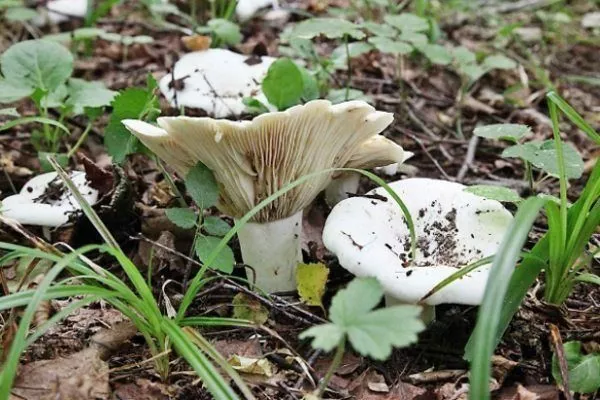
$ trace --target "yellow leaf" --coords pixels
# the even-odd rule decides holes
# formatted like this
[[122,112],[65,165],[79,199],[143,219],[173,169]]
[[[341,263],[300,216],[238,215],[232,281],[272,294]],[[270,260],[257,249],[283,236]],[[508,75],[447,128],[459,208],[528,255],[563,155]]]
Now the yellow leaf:
[[262,359],[239,356],[237,355],[233,355],[228,359],[228,363],[232,366],[232,368],[238,371],[252,374],[263,375],[269,377],[273,376],[273,367],[271,363],[266,359]]
[[302,301],[309,305],[323,307],[322,298],[324,294],[329,273],[329,270],[323,263],[305,264],[300,263],[296,269],[296,281],[299,295]]

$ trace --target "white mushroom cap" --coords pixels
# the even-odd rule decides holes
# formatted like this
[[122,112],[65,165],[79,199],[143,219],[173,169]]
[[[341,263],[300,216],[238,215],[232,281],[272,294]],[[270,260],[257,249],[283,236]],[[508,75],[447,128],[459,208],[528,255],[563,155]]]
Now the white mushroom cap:
[[[45,5],[48,11],[47,14],[47,20],[53,23],[59,23],[68,20],[69,17],[84,18],[88,11],[88,0],[50,0]],[[37,26],[42,26],[47,22],[43,15],[39,15],[33,20],[33,24]]]
[[[342,201],[333,209],[326,222],[323,234],[323,241],[326,247],[338,257],[341,266],[358,276],[374,276],[379,280],[388,295],[405,303],[417,303],[440,282],[461,268],[484,257],[494,255],[512,219],[512,215],[497,201],[486,199],[464,191],[465,185],[435,179],[413,178],[389,184],[406,205],[414,222],[417,239],[417,258],[410,264],[410,234],[401,209],[382,187],[367,193],[384,196],[388,201],[379,200],[372,197],[355,197]],[[489,271],[489,265],[480,267],[452,283],[425,300],[425,304],[433,305],[445,303],[478,305],[482,300]]]
[[[393,114],[377,111],[364,101],[352,101],[334,105],[325,100],[317,100],[280,112],[263,114],[250,121],[215,120],[210,118],[166,117],[157,119],[160,129],[141,121],[123,120],[124,125],[147,146],[184,176],[199,160],[212,170],[220,187],[219,207],[224,212],[234,217],[241,217],[258,203],[284,186],[308,174],[334,167],[344,167],[350,164],[357,167],[364,167],[357,160],[356,154],[363,151],[363,144],[371,140],[392,122]],[[254,222],[263,222],[286,218],[305,208],[331,181],[331,174],[321,174],[303,183],[279,197],[255,216]],[[381,165],[389,164],[393,159],[381,160]],[[364,163],[370,163],[371,159],[363,159]]]
[[[81,209],[75,198],[63,184],[55,171],[35,176],[25,184],[19,194],[9,196],[1,201],[1,211],[2,215],[15,220],[22,224],[52,227],[56,227],[67,223],[71,214]],[[92,205],[98,201],[98,191],[92,188],[87,184],[85,172],[75,171],[70,176],[73,182],[86,201]],[[57,187],[51,187],[54,183]]]
[[[224,49],[209,49],[204,51],[192,52],[185,55],[175,64],[173,73],[165,75],[160,81],[159,86],[162,93],[169,101],[173,107],[183,106],[202,109],[212,116],[220,118],[242,114],[247,109],[242,100],[246,97],[255,97],[264,104],[268,106],[268,102],[261,89],[261,83],[270,66],[277,59],[270,57],[262,57],[258,60]],[[173,77],[176,82],[172,83]]]
[[277,0],[238,0],[236,7],[236,14],[239,20],[244,21],[249,19],[257,13],[260,9],[271,6],[273,7],[277,7]]

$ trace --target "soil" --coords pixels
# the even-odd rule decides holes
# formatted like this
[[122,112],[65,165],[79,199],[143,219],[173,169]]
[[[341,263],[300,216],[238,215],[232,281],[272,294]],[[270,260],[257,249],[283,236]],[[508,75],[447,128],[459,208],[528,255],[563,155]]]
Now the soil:
[[[371,95],[377,108],[394,113],[396,119],[385,135],[416,155],[409,161],[418,176],[452,180],[466,184],[500,184],[517,190],[523,197],[531,193],[523,179],[524,166],[519,160],[499,157],[507,142],[478,140],[474,159],[467,158],[473,128],[478,124],[511,122],[531,125],[534,139],[552,138],[542,81],[545,73],[566,100],[596,128],[600,128],[600,86],[571,77],[577,76],[597,77],[600,54],[599,38],[573,24],[563,33],[549,29],[545,41],[528,46],[512,41],[504,51],[524,66],[520,71],[491,71],[467,92],[472,101],[459,110],[455,101],[461,81],[451,69],[427,64],[411,58],[405,59],[401,84],[394,77],[397,66],[393,57],[371,52],[351,60],[351,86]],[[166,218],[163,209],[176,203],[174,196],[154,162],[143,155],[132,155],[122,167],[113,167],[101,142],[109,117],[108,112],[95,123],[81,152],[95,165],[99,183],[108,179],[100,170],[114,178],[96,209],[132,261],[146,274],[150,251],[154,252],[153,269],[150,273],[155,297],[175,304],[199,266],[187,259],[194,232],[177,227]],[[370,400],[465,399],[468,366],[462,353],[476,321],[477,307],[446,305],[436,307],[436,320],[421,334],[417,345],[395,351],[389,361],[375,362],[348,351],[329,388],[328,398]],[[552,347],[549,324],[557,325],[563,340],[581,340],[590,348],[600,347],[600,288],[579,282],[565,304],[559,308],[542,302],[542,280],[532,288],[495,352],[492,388],[497,399],[559,399],[562,395],[551,376]],[[295,296],[268,298],[252,295],[269,313],[268,332],[245,328],[205,328],[201,332],[225,354],[266,357],[277,370],[272,377],[245,375],[259,399],[298,399],[314,387],[301,365],[312,366],[312,379],[323,376],[333,356],[312,350],[308,342],[297,339],[302,330],[326,320],[322,308],[302,305]],[[99,39],[76,62],[74,77],[102,81],[113,91],[144,85],[148,72],[158,78],[170,72],[175,61],[186,51],[178,31],[153,24],[137,1],[117,5],[96,24],[107,31],[127,35],[150,35],[155,42],[127,47]],[[154,369],[144,340],[139,333],[108,356],[110,394],[104,398],[127,399],[211,399],[183,359],[171,355],[171,375],[164,381]],[[22,357],[22,364],[71,356],[86,349],[92,336],[101,329],[121,322],[126,318],[103,302],[95,302],[72,313],[29,347]],[[0,132],[1,192],[3,197],[22,187],[29,177],[40,172],[40,164],[31,141],[31,124]],[[326,310],[334,294],[353,278],[323,246],[319,235],[329,210],[320,196],[313,205],[304,257],[306,263],[323,262],[331,269],[324,301]],[[484,14],[457,12],[439,19],[439,27],[448,42],[489,50],[496,46]],[[189,315],[231,316],[233,295],[249,290],[224,277],[218,277],[195,298]],[[244,42],[235,49],[246,54],[278,56],[278,36],[285,26],[256,18],[243,25]],[[578,149],[586,163],[585,176],[568,187],[571,200],[577,197],[599,153],[590,140],[570,123],[562,121],[562,136]],[[52,243],[64,242],[74,247],[102,241],[92,225],[84,220],[52,231]],[[436,237],[439,257],[452,255],[457,246],[450,235],[456,228],[456,209],[426,228]],[[2,22],[1,53],[13,43],[31,38],[24,26]],[[543,25],[532,9],[525,8],[501,15],[507,23]],[[345,0],[310,1],[288,4],[305,12],[318,13],[331,6],[349,7]],[[2,313],[2,346],[9,345],[19,311]],[[30,245],[26,237],[5,225],[0,225],[0,241]],[[94,254],[92,260],[115,274],[124,275],[118,264],[103,254]],[[82,26],[83,21],[72,19],[57,26],[41,28],[40,33],[63,32]],[[75,118],[64,121],[72,129],[71,146],[83,131],[86,121]],[[574,1],[568,5],[577,16],[594,10],[595,5]],[[281,350],[286,342],[306,364],[289,361]],[[558,193],[556,180],[545,180],[536,190],[546,193]],[[531,234],[529,246],[546,230],[545,220],[541,217]],[[30,101],[14,104],[22,116],[36,114]],[[180,110],[173,108],[161,97],[161,115],[179,115]],[[71,302],[52,301],[45,319]],[[331,78],[334,85],[342,88],[347,76],[345,70]],[[318,50],[325,55],[331,53],[331,41],[318,41]],[[359,193],[366,193],[375,185],[362,179]],[[2,269],[6,278],[16,273],[17,264]],[[457,136],[455,126],[459,117],[466,138]],[[204,112],[185,108],[185,115],[202,116]],[[242,259],[235,239],[231,244],[238,261]],[[70,168],[83,169],[84,161],[71,161]],[[233,275],[244,276],[244,270],[239,264]],[[407,176],[401,173],[384,179],[391,181]],[[33,234],[44,238],[42,230],[31,227]],[[595,260],[591,271],[600,272]],[[175,2],[185,10],[185,2]],[[593,243],[600,243],[597,233]],[[302,19],[293,13],[292,20]]]

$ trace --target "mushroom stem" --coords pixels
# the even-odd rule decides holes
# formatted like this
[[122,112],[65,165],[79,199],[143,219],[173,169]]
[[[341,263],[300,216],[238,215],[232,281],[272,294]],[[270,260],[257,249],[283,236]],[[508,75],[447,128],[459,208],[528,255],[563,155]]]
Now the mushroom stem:
[[[435,306],[431,305],[423,304],[419,304],[422,308],[420,317],[424,324],[427,325],[435,321]],[[411,304],[409,303],[403,302],[391,296],[386,294],[385,297],[385,301],[386,307],[391,307],[391,306]]]
[[344,199],[348,198],[348,193],[356,193],[359,187],[360,175],[359,173],[351,172],[347,172],[334,179],[325,189],[325,201],[332,207]]
[[252,267],[255,272],[255,285],[268,293],[291,291],[296,290],[295,275],[295,268],[302,260],[301,245],[302,211],[287,218],[264,223],[257,223],[251,222],[244,225],[238,232],[238,236],[244,263]]

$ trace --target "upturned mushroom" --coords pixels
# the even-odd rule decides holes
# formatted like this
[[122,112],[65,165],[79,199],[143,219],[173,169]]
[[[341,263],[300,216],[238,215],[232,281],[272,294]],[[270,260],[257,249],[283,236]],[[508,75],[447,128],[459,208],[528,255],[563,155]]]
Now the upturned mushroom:
[[261,83],[270,66],[277,59],[272,57],[253,58],[224,49],[209,49],[189,53],[180,58],[175,65],[172,73],[166,75],[160,80],[159,85],[161,92],[169,101],[174,108],[183,106],[205,110],[209,116],[220,118],[241,115],[246,109],[243,99],[247,97],[255,97],[265,105],[269,104],[261,89]]
[[[212,170],[220,187],[219,209],[238,220],[260,202],[288,184],[308,174],[335,167],[387,165],[394,161],[384,153],[369,153],[371,146],[365,145],[392,122],[393,114],[376,111],[373,107],[362,101],[352,101],[334,105],[324,100],[317,100],[280,112],[263,114],[250,121],[215,120],[210,118],[166,117],[158,119],[158,127],[136,120],[124,120],[125,126],[147,146],[183,176],[199,161]],[[256,214],[238,233],[244,262],[256,270],[256,285],[269,293],[295,290],[294,270],[298,262],[302,262],[300,242],[303,209],[331,182],[332,173],[323,173],[309,179],[280,196]]]
[[[75,198],[63,184],[55,171],[35,176],[24,185],[19,194],[10,196],[2,200],[0,212],[3,216],[13,219],[22,224],[46,227],[57,227],[67,223],[72,215],[81,209]],[[98,199],[98,192],[87,184],[85,172],[75,171],[70,174],[71,179],[82,195],[92,206]]]
[[495,254],[513,216],[497,201],[486,199],[464,191],[465,185],[446,181],[420,178],[413,178],[390,183],[390,187],[404,202],[413,220],[416,236],[416,256],[413,260],[410,253],[411,246],[409,229],[402,210],[383,188],[377,188],[367,194],[376,196],[355,197],[344,200],[333,209],[326,222],[323,233],[323,241],[326,247],[337,256],[341,266],[358,276],[375,276],[385,289],[387,303],[421,303],[424,307],[424,319],[432,319],[434,315],[434,306],[443,303],[477,305],[481,302],[489,272],[489,264],[475,269],[420,302],[435,286],[457,271],[471,263]]

